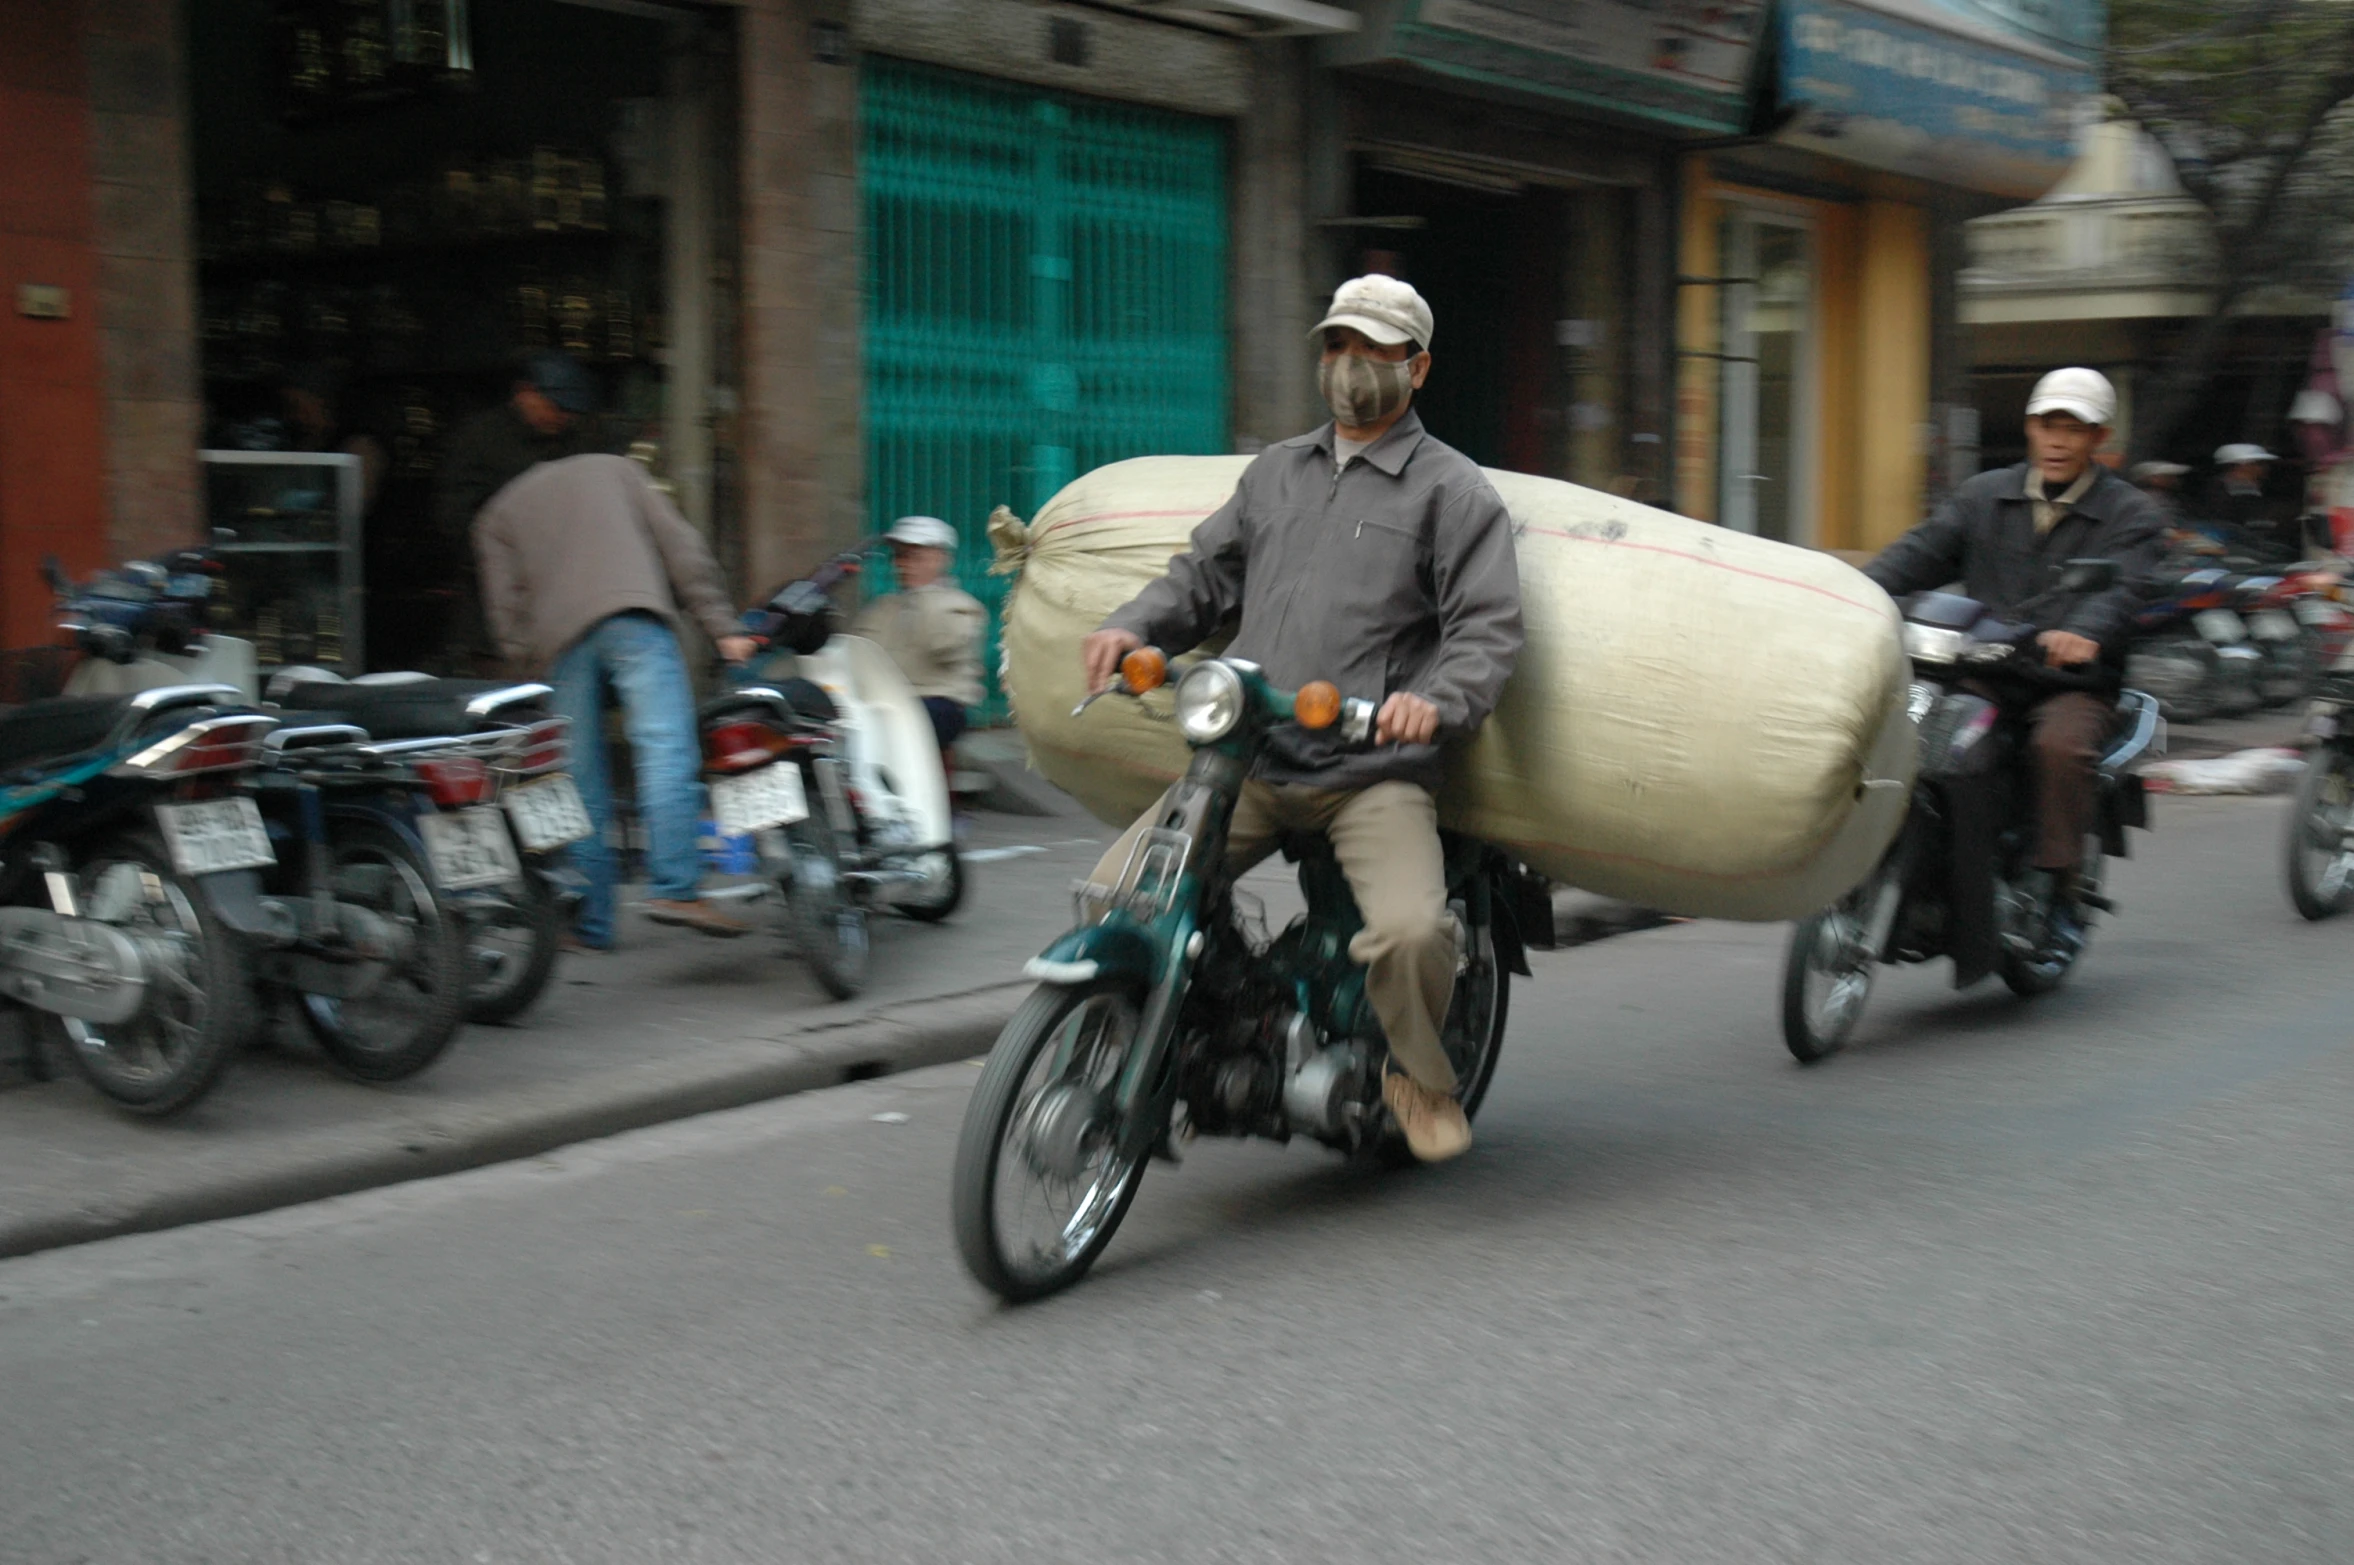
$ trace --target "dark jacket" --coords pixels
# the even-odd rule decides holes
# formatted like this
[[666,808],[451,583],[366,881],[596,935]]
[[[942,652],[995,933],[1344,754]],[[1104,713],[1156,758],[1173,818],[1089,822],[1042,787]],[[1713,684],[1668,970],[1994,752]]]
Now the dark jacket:
[[[1956,580],[1997,619],[2072,632],[2101,644],[2106,663],[2120,664],[2135,612],[2147,598],[2162,550],[2163,516],[2150,497],[2103,467],[2091,488],[2047,534],[2038,537],[2024,485],[2029,467],[2025,463],[1980,474],[1957,488],[1932,517],[1883,551],[1864,572],[1893,597],[1940,587]],[[2069,559],[2110,558],[2120,567],[2117,585],[2095,594],[2063,593],[2056,584]]]
[[[1439,709],[1442,742],[1469,736],[1492,711],[1516,662],[1523,638],[1513,525],[1502,501],[1473,462],[1426,433],[1412,410],[1336,475],[1332,426],[1269,447],[1244,471],[1233,498],[1195,529],[1190,550],[1172,560],[1166,574],[1105,621],[1175,656],[1239,615],[1229,655],[1258,662],[1281,689],[1329,679],[1347,696],[1378,701],[1401,690],[1425,697]],[[1388,745],[1369,752],[1343,750],[1335,734],[1286,727],[1272,738],[1259,767],[1267,780],[1351,789],[1394,778],[1435,788],[1441,770],[1440,745]]]

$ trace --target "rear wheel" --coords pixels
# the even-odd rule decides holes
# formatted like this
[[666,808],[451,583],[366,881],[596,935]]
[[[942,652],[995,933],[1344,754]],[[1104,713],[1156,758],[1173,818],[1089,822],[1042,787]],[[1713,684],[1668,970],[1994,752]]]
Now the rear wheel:
[[792,860],[792,878],[785,891],[789,925],[795,945],[821,986],[835,999],[849,999],[861,991],[868,975],[870,934],[866,909],[855,901],[843,876],[837,835],[822,814],[822,810],[785,829]]
[[363,1081],[388,1082],[412,1076],[435,1062],[463,1022],[468,1001],[468,954],[461,917],[435,894],[422,856],[397,832],[373,822],[337,822],[330,826],[331,882],[336,901],[357,906],[380,920],[387,937],[385,953],[368,963],[360,994],[342,997],[300,992],[297,999],[305,1023],[329,1059],[345,1073]]
[[2220,659],[2213,645],[2197,638],[2166,636],[2147,642],[2134,650],[2128,660],[2127,683],[2156,697],[2169,721],[2193,726],[2214,718],[2222,698]]
[[2055,991],[2073,970],[2090,938],[2089,913],[2083,909],[2082,894],[2100,895],[2106,862],[2097,834],[2088,836],[2078,873],[2080,923],[2072,935],[2054,929],[2049,894],[2038,895],[2019,885],[1997,886],[2002,922],[2000,972],[2003,982],[2019,997],[2033,998]]
[[999,1036],[968,1104],[957,1150],[952,1185],[952,1228],[965,1265],[978,1282],[1011,1303],[1042,1297],[1080,1279],[1109,1242],[1140,1186],[1146,1155],[1130,1156],[1113,1094],[1141,1030],[1141,996],[1131,983],[1106,979],[1079,986],[1042,986],[1029,997]]
[[2300,626],[2295,638],[2266,643],[2263,671],[2260,677],[2260,692],[2265,706],[2275,708],[2288,705],[2307,696],[2319,672],[2318,638],[2310,629]]
[[213,1087],[253,1025],[250,978],[242,949],[190,883],[175,873],[160,841],[134,835],[108,844],[75,875],[83,915],[114,927],[138,944],[147,969],[147,990],[139,1013],[125,1022],[104,1024],[45,1014],[42,1019],[83,1076],[102,1094],[133,1113],[160,1116],[188,1108]]
[[528,1008],[542,993],[551,975],[564,933],[561,906],[545,879],[526,864],[522,885],[493,893],[463,909],[468,963],[467,1019],[484,1024],[504,1023]]
[[1788,1050],[1802,1063],[1816,1063],[1844,1047],[1867,1002],[1877,969],[1877,953],[1871,947],[1871,925],[1892,871],[1886,864],[1838,902],[1797,923],[1786,956],[1782,1000],[1782,1030]]
[[2312,752],[2289,813],[2286,846],[2287,881],[2292,903],[2303,918],[2318,921],[2343,912],[2354,900],[2354,790],[2354,756],[2333,744]]
[[953,845],[929,857],[946,859],[945,874],[939,887],[924,898],[897,903],[899,911],[917,921],[931,923],[944,921],[958,910],[966,896],[966,872],[962,856]]
[[[1449,903],[1461,935],[1455,983],[1440,1040],[1456,1076],[1456,1096],[1468,1120],[1476,1117],[1495,1073],[1508,1020],[1510,974],[1502,967],[1491,924],[1468,922],[1466,903],[1456,900]],[[1400,1131],[1391,1124],[1372,1145],[1373,1153],[1385,1164],[1402,1168],[1416,1163]]]

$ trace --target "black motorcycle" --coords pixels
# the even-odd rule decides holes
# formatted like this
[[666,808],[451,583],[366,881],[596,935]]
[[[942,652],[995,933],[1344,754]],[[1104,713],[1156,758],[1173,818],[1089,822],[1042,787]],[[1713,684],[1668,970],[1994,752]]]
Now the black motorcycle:
[[2354,903],[2354,654],[2348,654],[2323,677],[2309,711],[2305,732],[2306,766],[2288,816],[2285,848],[2287,886],[2293,904],[2302,917],[2316,921],[2337,915]]
[[[1175,692],[1174,719],[1194,753],[1188,770],[1111,883],[1080,888],[1077,925],[1024,968],[1040,984],[999,1036],[967,1107],[953,1173],[952,1226],[966,1266],[982,1284],[1011,1301],[1037,1297],[1077,1281],[1111,1240],[1153,1155],[1176,1161],[1176,1143],[1195,1134],[1312,1138],[1339,1150],[1401,1161],[1408,1155],[1381,1094],[1388,1046],[1348,947],[1363,919],[1328,841],[1315,835],[1285,841],[1283,855],[1297,864],[1308,911],[1269,941],[1237,889],[1224,848],[1241,787],[1271,733],[1292,723],[1367,742],[1375,708],[1321,683],[1283,692],[1245,660],[1207,658],[1185,673]],[[1512,974],[1528,974],[1522,930],[1553,943],[1548,887],[1486,843],[1441,832],[1449,905],[1458,929],[1458,976],[1442,1035],[1466,1116],[1477,1114],[1501,1052]],[[1143,648],[1124,659],[1117,693],[1136,698],[1162,686],[1167,672],[1159,653]]]
[[[2098,674],[2045,667],[2032,627],[1993,621],[1975,599],[1929,592],[1907,600],[1904,635],[1916,675],[1909,706],[1920,733],[1919,768],[1906,823],[1879,866],[1845,898],[1796,924],[1786,957],[1781,1024],[1789,1050],[1804,1063],[1820,1060],[1842,1047],[1864,1009],[1878,964],[1952,959],[1957,989],[1997,973],[2018,996],[2036,996],[2056,988],[2072,970],[2089,933],[2055,921],[2053,877],[2031,868],[2035,809],[2026,724],[1991,693],[2093,687]],[[2103,888],[2104,859],[2127,856],[2126,828],[2148,828],[2142,782],[2126,769],[2142,755],[2163,752],[2164,726],[2156,699],[2130,688],[2119,695],[2117,735],[2099,761],[2099,805],[2077,880],[2076,901],[2086,911],[2115,911]],[[2074,561],[2060,580],[2062,591],[2098,591],[2115,577],[2108,561]]]

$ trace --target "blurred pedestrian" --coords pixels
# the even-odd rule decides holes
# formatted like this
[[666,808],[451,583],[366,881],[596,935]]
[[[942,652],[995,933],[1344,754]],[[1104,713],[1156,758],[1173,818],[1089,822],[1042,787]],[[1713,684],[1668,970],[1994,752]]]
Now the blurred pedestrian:
[[544,350],[525,359],[506,401],[471,418],[455,431],[435,479],[433,557],[413,565],[427,579],[446,584],[454,592],[450,622],[445,629],[447,648],[463,665],[490,651],[482,594],[467,541],[481,509],[506,485],[535,465],[597,451],[596,384],[588,369],[565,353]]
[[571,851],[590,886],[576,925],[576,944],[608,950],[613,941],[615,857],[608,835],[615,809],[603,745],[603,706],[608,689],[618,698],[635,761],[637,805],[648,832],[648,917],[723,937],[741,934],[749,927],[698,896],[699,749],[692,692],[677,632],[684,613],[702,627],[728,662],[743,662],[756,648],[742,632],[707,544],[634,461],[617,455],[590,454],[539,464],[499,489],[472,527],[490,626],[511,664],[551,678],[557,710],[571,722],[572,770],[596,831]]
[[2294,530],[2285,526],[2284,508],[2265,491],[2276,456],[2258,444],[2230,443],[2219,447],[2213,455],[2217,471],[2206,492],[2204,506],[2208,519],[2223,524],[2232,533],[2231,541],[2268,556],[2292,556],[2299,552],[2292,541]]
[[2162,521],[2169,547],[2177,550],[2213,548],[2212,541],[2196,527],[2183,506],[2182,481],[2191,469],[2185,464],[2160,460],[2151,460],[2135,464],[2128,472],[2129,480],[2146,495]]
[[938,518],[911,515],[895,522],[886,534],[899,590],[874,599],[856,617],[852,633],[874,640],[890,653],[929,715],[943,752],[965,730],[970,709],[983,697],[981,647],[988,620],[984,606],[946,578],[958,544],[956,529]]

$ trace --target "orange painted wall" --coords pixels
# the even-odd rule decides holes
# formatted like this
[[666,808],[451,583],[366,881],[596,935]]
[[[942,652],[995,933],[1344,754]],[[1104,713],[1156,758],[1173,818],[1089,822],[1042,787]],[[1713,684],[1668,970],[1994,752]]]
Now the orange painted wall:
[[[106,562],[103,394],[89,148],[90,120],[83,65],[83,0],[0,0],[0,646],[18,647],[51,642],[51,597],[39,574],[43,554],[56,553],[72,570],[85,571]],[[28,319],[18,311],[18,288],[25,283],[59,286],[69,290],[71,315],[64,321]]]

